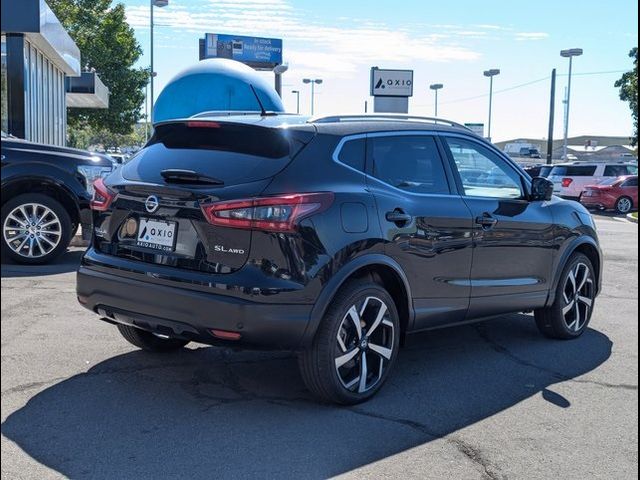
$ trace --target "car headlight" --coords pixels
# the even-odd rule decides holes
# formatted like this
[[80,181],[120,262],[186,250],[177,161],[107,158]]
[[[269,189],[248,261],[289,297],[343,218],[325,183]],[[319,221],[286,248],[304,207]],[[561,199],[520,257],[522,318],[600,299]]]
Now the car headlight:
[[94,192],[93,182],[99,178],[103,178],[112,172],[112,168],[104,166],[82,165],[77,167],[78,173],[84,177],[86,185],[87,192],[92,196]]

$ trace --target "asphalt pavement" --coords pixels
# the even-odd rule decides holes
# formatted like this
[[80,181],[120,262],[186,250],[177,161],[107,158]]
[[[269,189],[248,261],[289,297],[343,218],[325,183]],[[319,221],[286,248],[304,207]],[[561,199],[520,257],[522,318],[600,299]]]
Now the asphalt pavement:
[[53,265],[41,267],[2,265],[1,326],[2,479],[75,478],[79,479],[246,478],[287,478],[516,479],[638,478],[638,226],[618,217],[598,216],[597,222],[605,255],[604,289],[597,302],[590,329],[578,340],[566,342],[546,340],[538,332],[530,315],[508,315],[485,323],[419,334],[401,352],[396,369],[386,386],[372,401],[356,407],[342,408],[315,403],[304,388],[293,354],[238,351],[195,345],[179,353],[155,355],[139,351],[124,341],[113,326],[101,322],[76,303],[74,271],[82,251],[74,249]]

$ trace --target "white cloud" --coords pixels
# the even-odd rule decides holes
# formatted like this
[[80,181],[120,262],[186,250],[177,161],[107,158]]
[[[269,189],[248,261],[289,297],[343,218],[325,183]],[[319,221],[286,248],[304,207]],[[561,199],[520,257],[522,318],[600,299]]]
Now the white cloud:
[[521,41],[528,41],[526,40],[534,41],[547,39],[549,36],[549,34],[545,32],[519,32],[515,34],[516,40]]

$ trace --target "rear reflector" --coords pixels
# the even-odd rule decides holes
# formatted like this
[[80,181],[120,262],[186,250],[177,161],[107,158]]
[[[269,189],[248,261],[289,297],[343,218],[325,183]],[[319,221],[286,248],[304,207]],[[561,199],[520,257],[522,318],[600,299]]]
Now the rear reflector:
[[94,192],[93,197],[90,203],[90,209],[97,211],[106,211],[115,197],[115,195],[104,183],[103,178],[98,178],[93,184],[94,188]]
[[268,231],[275,232],[295,232],[296,227],[302,219],[325,210],[329,208],[333,202],[333,193],[327,192],[320,193],[300,193],[251,199],[246,199],[228,202],[221,202],[201,205],[202,210],[208,222],[214,225],[236,228]]
[[572,178],[563,178],[562,181],[562,187],[566,188],[570,186],[572,184],[573,180]]
[[241,336],[241,333],[229,331],[213,329],[209,331],[211,332],[211,334],[217,338],[225,340],[240,340]]

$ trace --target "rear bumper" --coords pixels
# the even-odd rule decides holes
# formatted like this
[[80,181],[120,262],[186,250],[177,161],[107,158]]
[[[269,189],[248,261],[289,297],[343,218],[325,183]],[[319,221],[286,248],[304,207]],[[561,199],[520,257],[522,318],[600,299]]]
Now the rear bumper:
[[[127,324],[158,333],[171,335],[207,344],[233,345],[251,348],[294,350],[299,348],[308,325],[313,305],[260,303],[209,293],[149,283],[95,270],[82,265],[77,272],[77,293],[80,303],[86,308],[98,314],[108,322]],[[219,340],[211,333],[212,329],[236,332],[242,336],[239,340]]]

